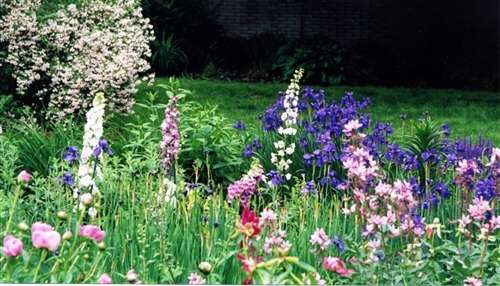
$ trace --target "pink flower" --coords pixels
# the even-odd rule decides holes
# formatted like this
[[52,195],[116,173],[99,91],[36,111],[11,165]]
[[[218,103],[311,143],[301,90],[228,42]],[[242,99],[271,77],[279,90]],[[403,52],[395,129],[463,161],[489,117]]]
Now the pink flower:
[[356,119],[357,120],[352,120],[347,123],[344,127],[343,129],[343,133],[347,136],[350,137],[354,134],[356,130],[362,127],[362,124]]
[[161,125],[162,135],[163,133],[163,138],[160,144],[160,157],[162,161],[164,168],[166,172],[170,172],[172,167],[176,160],[180,149],[180,134],[178,129],[179,121],[178,100],[180,99],[176,96],[173,96],[170,100],[165,110],[165,116],[164,120]]
[[38,222],[32,225],[32,243],[35,248],[45,248],[53,252],[58,249],[61,241],[61,236],[58,232],[53,230],[52,226],[44,223]]
[[100,284],[112,284],[112,280],[110,276],[107,274],[105,273],[103,274],[99,277],[98,282]]
[[189,282],[188,281],[189,285],[201,285],[206,283],[205,279],[197,274],[198,273],[192,272],[189,276],[188,278]]
[[81,202],[85,205],[87,205],[91,204],[93,197],[91,193],[86,193],[81,196]]
[[482,282],[478,278],[472,277],[468,277],[468,278],[464,280],[464,286],[482,286]]
[[260,220],[262,224],[268,223],[272,223],[276,221],[277,217],[276,213],[274,211],[266,209],[264,209],[261,213],[261,215]]
[[480,198],[475,198],[472,204],[470,206],[469,204],[468,212],[471,217],[475,220],[480,221],[484,219],[484,214],[492,209],[489,205],[489,202]]
[[80,236],[86,237],[91,239],[97,242],[104,240],[106,234],[104,230],[103,232],[98,226],[94,225],[84,225],[80,227]]
[[23,242],[19,239],[18,239],[11,235],[7,235],[4,239],[3,242],[3,246],[2,250],[4,255],[10,257],[16,257],[18,256],[22,253],[23,249]]
[[348,269],[346,268],[344,263],[340,258],[336,257],[325,257],[323,261],[323,267],[327,270],[339,274],[340,276],[347,277],[354,273],[354,270]]
[[17,179],[18,182],[26,184],[30,182],[32,178],[32,175],[28,172],[25,170],[23,170],[18,174]]
[[331,240],[322,228],[318,228],[310,237],[310,240],[311,244],[316,245],[318,245],[321,250],[325,250],[331,244]]

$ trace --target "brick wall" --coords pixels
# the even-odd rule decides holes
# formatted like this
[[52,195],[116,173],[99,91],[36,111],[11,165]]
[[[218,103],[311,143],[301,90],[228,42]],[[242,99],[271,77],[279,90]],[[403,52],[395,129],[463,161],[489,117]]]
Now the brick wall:
[[[218,20],[224,27],[229,35],[248,37],[265,32],[270,32],[284,35],[290,38],[297,38],[305,35],[320,34],[326,35],[344,42],[360,39],[366,39],[373,36],[369,21],[370,0],[223,0],[217,10]],[[212,3],[217,3],[221,0],[208,0]]]

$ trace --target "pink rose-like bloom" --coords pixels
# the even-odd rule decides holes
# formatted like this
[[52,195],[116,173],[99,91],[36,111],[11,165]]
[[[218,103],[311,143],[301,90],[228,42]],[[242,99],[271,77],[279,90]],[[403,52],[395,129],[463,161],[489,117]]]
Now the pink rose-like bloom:
[[81,202],[85,205],[89,205],[92,201],[93,197],[91,193],[86,193],[81,196]]
[[340,258],[336,257],[325,257],[323,261],[323,267],[327,270],[339,274],[340,276],[347,277],[354,273],[354,270],[346,268],[344,263]]
[[464,280],[464,286],[482,286],[482,282],[478,278],[472,277],[468,277],[468,278]]
[[85,225],[80,227],[80,236],[86,237],[98,242],[104,240],[105,236],[105,231],[102,231],[98,226],[94,225]]
[[28,172],[26,170],[22,170],[18,175],[17,177],[17,181],[21,183],[25,183],[25,184],[30,182],[32,178],[32,175]]
[[61,236],[58,232],[53,230],[53,227],[47,224],[39,222],[37,222],[32,225],[32,243],[35,248],[45,248],[53,252],[58,249],[61,241]]
[[310,237],[310,243],[314,245],[318,245],[321,250],[325,250],[331,243],[331,240],[322,228],[318,228]]
[[201,285],[206,283],[205,279],[197,274],[198,273],[193,272],[189,275],[188,279],[188,283],[191,285]]
[[107,274],[105,273],[103,274],[99,277],[98,282],[100,284],[112,284],[112,280],[110,276]]
[[22,252],[23,248],[23,242],[19,239],[18,239],[11,235],[7,235],[4,239],[3,242],[3,246],[2,250],[4,255],[10,257],[15,257],[19,256]]

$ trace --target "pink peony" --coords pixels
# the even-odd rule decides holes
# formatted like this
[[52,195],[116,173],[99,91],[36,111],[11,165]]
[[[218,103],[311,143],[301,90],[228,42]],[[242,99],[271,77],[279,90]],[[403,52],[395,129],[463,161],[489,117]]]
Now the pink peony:
[[103,274],[99,277],[98,282],[100,284],[112,284],[112,280],[110,276],[107,274],[105,273]]
[[22,253],[23,249],[23,242],[19,239],[18,239],[11,235],[7,235],[4,239],[3,242],[3,246],[2,250],[4,255],[10,257],[16,257],[18,256]]
[[354,273],[354,270],[348,269],[346,268],[344,263],[340,258],[336,257],[325,257],[323,261],[323,267],[327,270],[339,274],[340,276],[347,277]]
[[86,237],[98,242],[104,240],[105,236],[106,233],[99,228],[98,226],[94,225],[85,225],[80,227],[80,236]]
[[35,248],[45,248],[51,251],[56,251],[59,247],[61,241],[61,237],[58,232],[53,230],[53,227],[47,224],[39,222],[37,222],[32,225],[32,243]]
[[26,184],[30,182],[32,178],[32,175],[28,172],[26,170],[22,170],[18,175],[17,177],[17,181],[21,183],[25,183]]

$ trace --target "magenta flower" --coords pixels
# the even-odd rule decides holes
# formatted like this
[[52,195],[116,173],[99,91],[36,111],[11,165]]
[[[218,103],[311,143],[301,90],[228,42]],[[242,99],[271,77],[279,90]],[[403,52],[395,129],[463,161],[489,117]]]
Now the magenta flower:
[[179,152],[180,146],[180,134],[178,129],[179,121],[179,114],[177,106],[179,97],[173,96],[170,101],[165,110],[165,118],[161,125],[162,132],[163,138],[160,144],[160,157],[162,161],[165,171],[168,172],[170,171],[172,166],[177,158]]
[[80,227],[80,236],[86,237],[91,239],[97,242],[104,240],[106,234],[104,230],[103,232],[98,226],[94,225],[84,225]]
[[61,241],[61,236],[58,232],[53,230],[53,227],[47,224],[39,222],[37,222],[32,225],[32,243],[35,248],[45,248],[53,252],[58,249]]
[[336,257],[325,257],[323,261],[323,267],[327,270],[339,274],[340,276],[347,277],[354,273],[354,270],[346,268],[344,263],[340,258]]
[[110,276],[106,273],[103,274],[99,277],[98,282],[100,284],[112,284],[112,280]]
[[244,175],[241,179],[235,182],[228,187],[227,199],[230,203],[235,199],[240,199],[242,206],[248,206],[251,197],[257,190],[257,184],[261,181],[263,173],[263,168],[259,165],[254,165],[249,171],[248,173]]
[[23,170],[18,174],[17,179],[18,182],[26,184],[30,182],[32,178],[32,175],[28,172],[25,170]]
[[23,242],[19,239],[18,239],[11,235],[8,235],[4,238],[3,242],[3,246],[2,250],[4,255],[10,257],[16,257],[20,255],[22,253],[23,249]]

